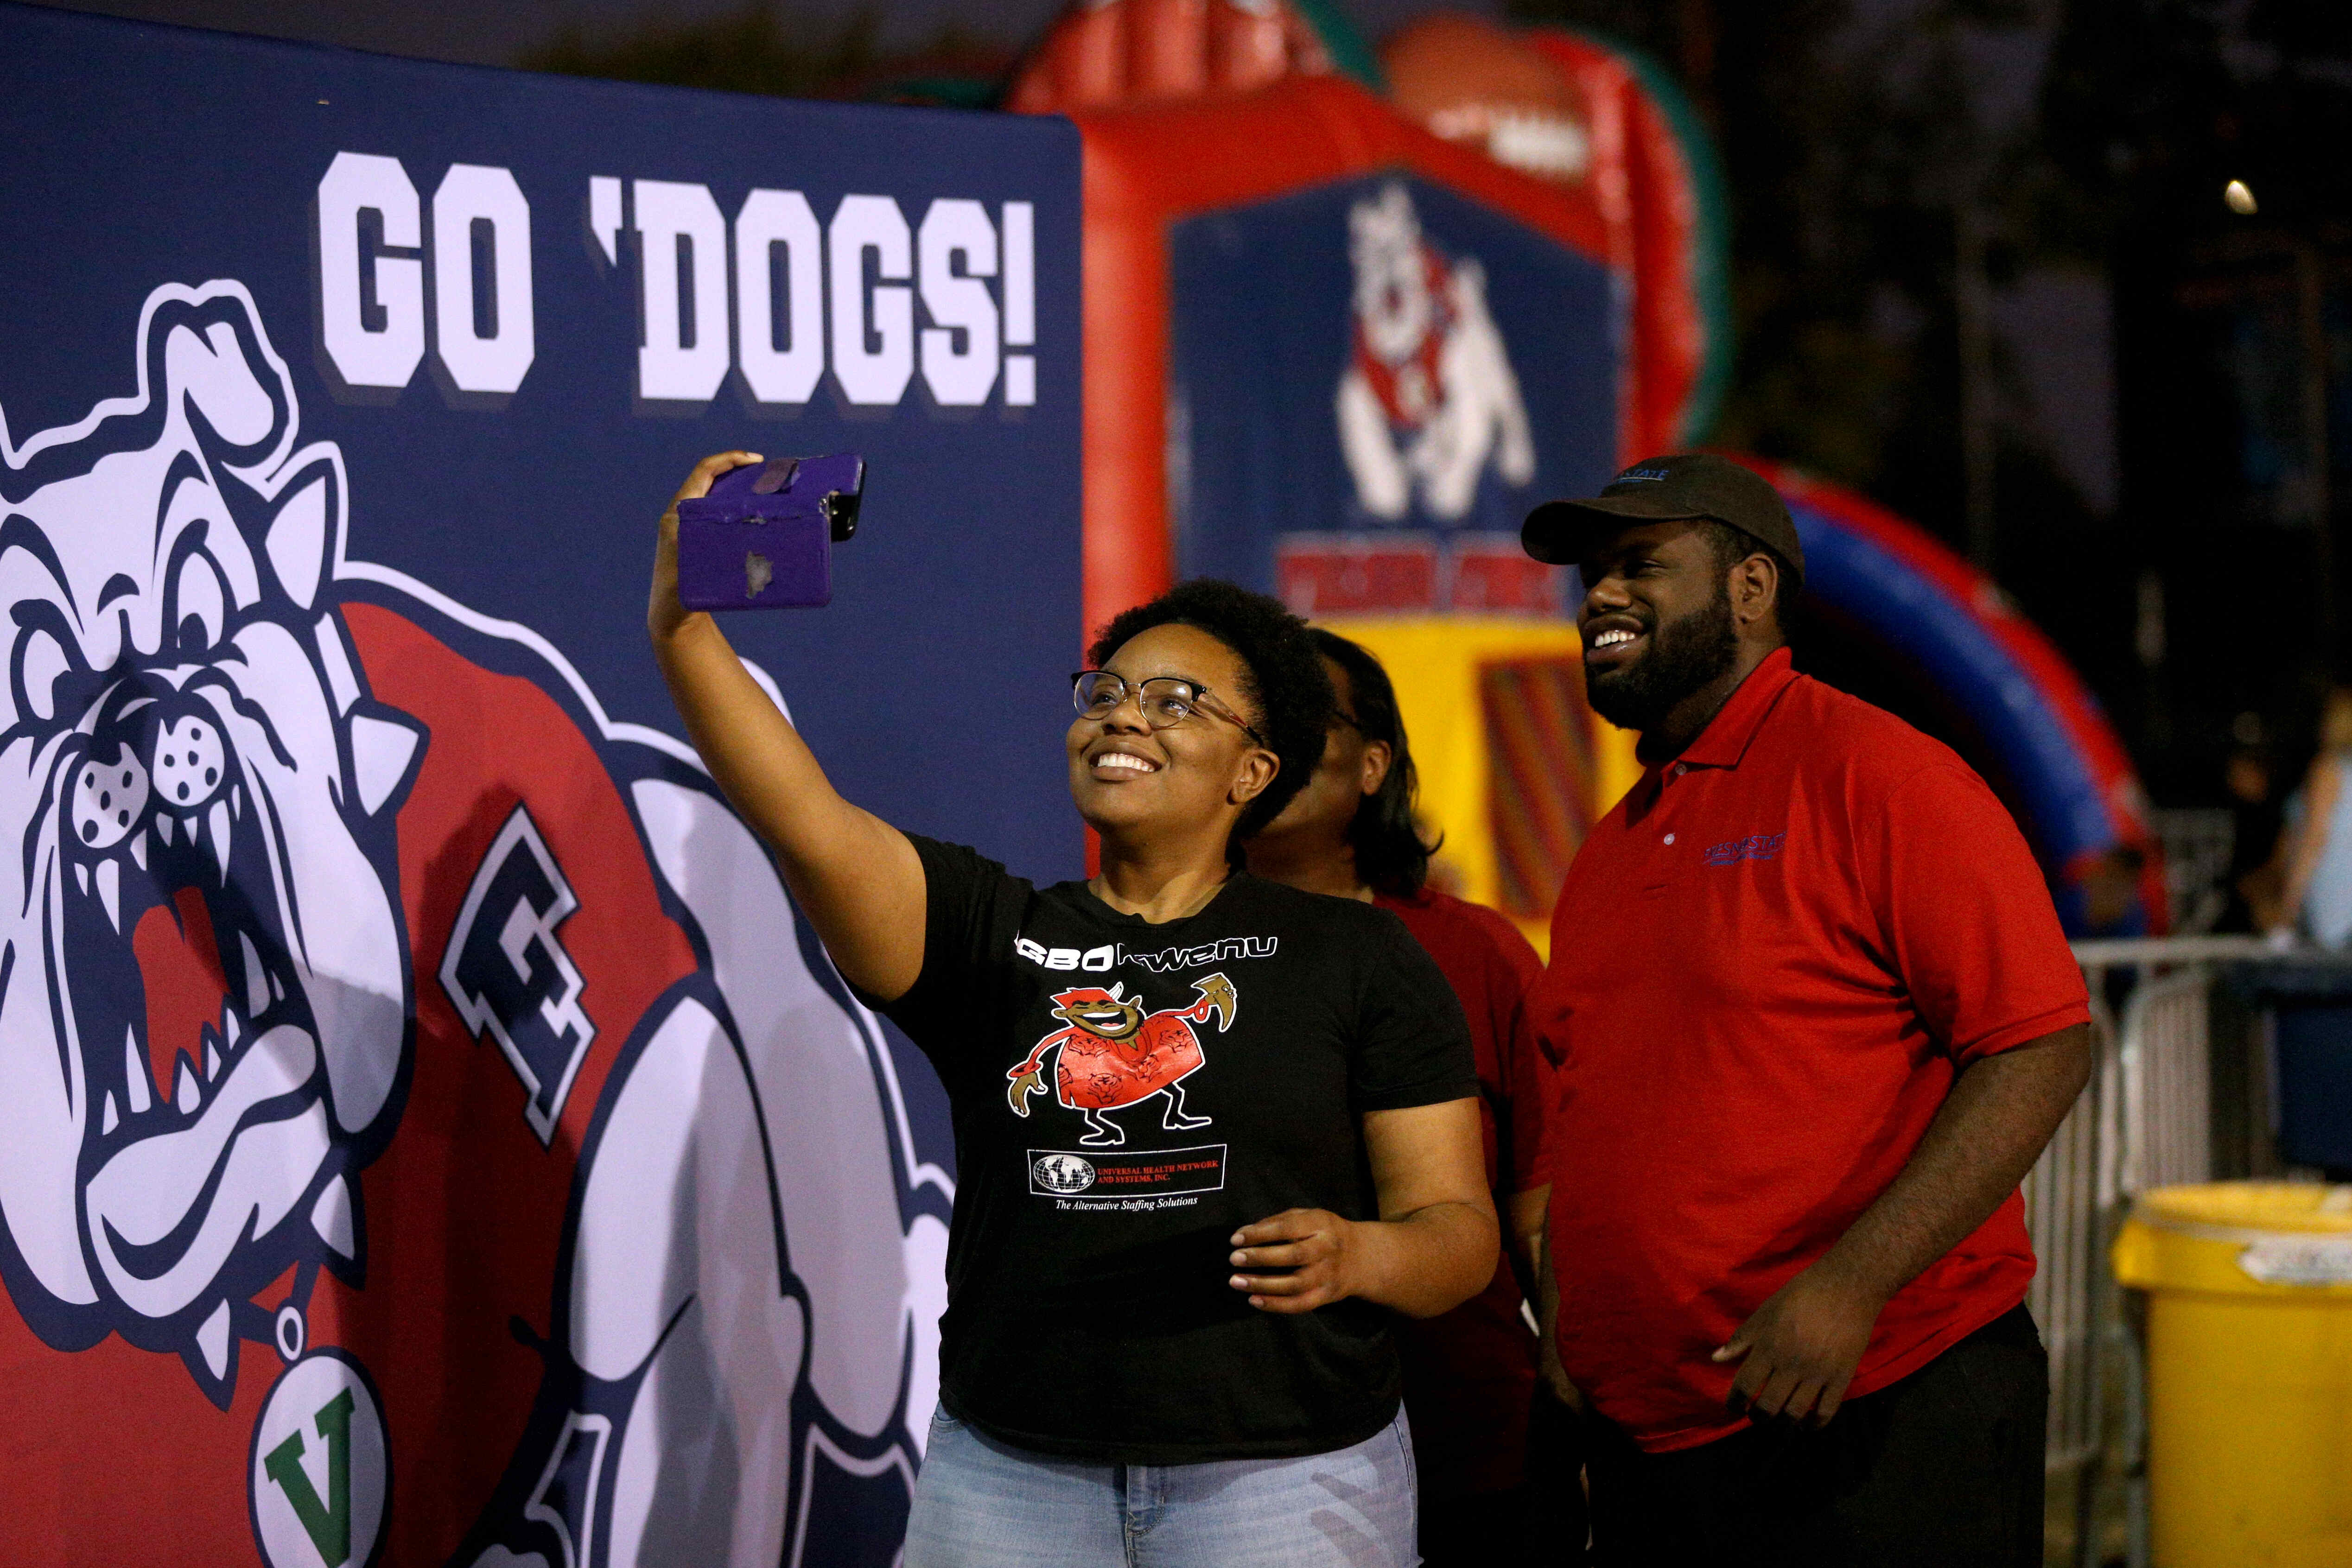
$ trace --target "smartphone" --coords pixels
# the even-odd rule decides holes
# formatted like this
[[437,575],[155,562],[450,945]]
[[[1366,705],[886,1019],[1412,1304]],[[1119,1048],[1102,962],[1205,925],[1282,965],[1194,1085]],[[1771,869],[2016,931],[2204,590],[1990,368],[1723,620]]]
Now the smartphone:
[[690,611],[824,607],[832,598],[830,550],[855,536],[860,514],[866,465],[856,454],[840,454],[807,458],[786,458],[739,467],[717,478],[707,496],[678,503],[678,588],[680,601]]

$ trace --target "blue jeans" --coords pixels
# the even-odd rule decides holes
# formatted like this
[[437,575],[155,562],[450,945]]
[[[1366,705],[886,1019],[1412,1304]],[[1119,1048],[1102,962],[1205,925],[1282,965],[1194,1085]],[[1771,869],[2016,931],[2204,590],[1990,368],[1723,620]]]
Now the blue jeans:
[[1150,1466],[1085,1464],[1011,1448],[952,1417],[942,1408],[935,1415],[914,1494],[903,1559],[904,1568],[1415,1568],[1416,1481],[1409,1431],[1402,1410],[1391,1427],[1354,1447],[1302,1458]]

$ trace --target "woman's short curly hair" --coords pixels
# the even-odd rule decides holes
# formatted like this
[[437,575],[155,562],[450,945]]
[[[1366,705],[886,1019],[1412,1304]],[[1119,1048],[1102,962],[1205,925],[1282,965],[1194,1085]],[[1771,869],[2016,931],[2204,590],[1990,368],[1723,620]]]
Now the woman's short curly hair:
[[1099,667],[1127,643],[1148,630],[1166,624],[1192,625],[1215,638],[1234,652],[1244,666],[1245,688],[1232,696],[1281,764],[1275,781],[1247,806],[1235,827],[1228,853],[1238,862],[1241,842],[1278,815],[1319,766],[1336,697],[1307,623],[1272,598],[1219,580],[1197,578],[1145,604],[1123,612],[1101,630],[1087,653],[1089,664]]

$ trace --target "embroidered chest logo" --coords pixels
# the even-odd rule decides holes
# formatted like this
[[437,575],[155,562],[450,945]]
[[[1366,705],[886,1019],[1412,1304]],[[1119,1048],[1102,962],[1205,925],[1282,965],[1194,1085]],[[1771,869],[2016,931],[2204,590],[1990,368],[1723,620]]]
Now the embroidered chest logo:
[[1709,846],[1704,852],[1705,863],[1711,866],[1728,866],[1745,860],[1774,860],[1780,856],[1786,835],[1784,831],[1771,834],[1756,834]]
[[1022,1063],[1009,1071],[1008,1103],[1015,1114],[1027,1117],[1029,1096],[1043,1091],[1045,1056],[1056,1051],[1055,1087],[1059,1104],[1081,1112],[1088,1129],[1080,1143],[1095,1148],[1124,1145],[1126,1131],[1102,1114],[1164,1096],[1161,1126],[1170,1131],[1192,1131],[1210,1125],[1213,1118],[1187,1113],[1181,1081],[1204,1065],[1204,1053],[1194,1026],[1215,1017],[1219,1034],[1228,1030],[1237,1011],[1237,989],[1222,972],[1192,983],[1198,998],[1189,1007],[1146,1014],[1139,1001],[1124,997],[1124,985],[1080,988],[1055,994],[1055,1013],[1067,1026],[1041,1039]]

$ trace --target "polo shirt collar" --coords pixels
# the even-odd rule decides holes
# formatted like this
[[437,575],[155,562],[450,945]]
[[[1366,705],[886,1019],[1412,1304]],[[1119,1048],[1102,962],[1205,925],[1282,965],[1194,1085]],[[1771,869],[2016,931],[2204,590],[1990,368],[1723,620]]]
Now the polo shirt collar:
[[1788,647],[1775,649],[1742,683],[1701,734],[1675,761],[1692,767],[1736,768],[1783,692],[1798,678]]

